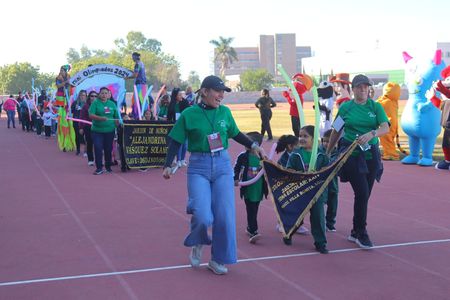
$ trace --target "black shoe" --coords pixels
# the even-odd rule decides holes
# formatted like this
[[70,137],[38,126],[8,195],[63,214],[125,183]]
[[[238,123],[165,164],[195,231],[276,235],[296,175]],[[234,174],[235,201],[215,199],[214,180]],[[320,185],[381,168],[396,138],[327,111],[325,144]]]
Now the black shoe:
[[332,225],[326,225],[326,231],[335,232],[336,232],[336,228]]
[[76,151],[76,156],[79,156],[80,155],[80,151]]
[[351,242],[355,242],[356,244],[357,236],[357,235],[355,231],[353,230],[351,230],[351,234],[348,236],[347,240]]
[[121,172],[125,173],[126,171],[127,173],[127,168],[121,168]]
[[283,237],[283,241],[285,245],[290,245],[288,246],[292,245],[292,238],[289,238]]
[[326,247],[325,245],[320,245],[322,246],[318,246],[314,247],[317,249],[315,250],[322,254],[328,254],[329,252],[329,251]]
[[103,174],[104,171],[102,169],[99,169],[95,170],[96,171],[92,174],[95,175],[99,175]]
[[105,172],[108,173],[112,173],[112,169],[110,168],[106,168]]
[[118,161],[116,160],[114,160],[112,164],[113,165],[118,165]]
[[356,241],[356,243],[360,248],[365,249],[369,249],[373,247],[373,245],[367,233],[365,232],[363,233],[358,235]]

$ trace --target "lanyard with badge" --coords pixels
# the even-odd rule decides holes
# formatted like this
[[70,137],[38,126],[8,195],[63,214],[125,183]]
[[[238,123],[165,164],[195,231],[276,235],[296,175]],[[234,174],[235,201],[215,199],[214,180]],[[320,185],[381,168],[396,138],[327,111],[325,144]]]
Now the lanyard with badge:
[[215,132],[214,125],[215,118],[216,116],[217,111],[215,108],[214,113],[213,120],[211,121],[208,117],[205,111],[206,110],[202,108],[202,110],[206,118],[210,124],[212,128],[212,134],[207,135],[208,143],[209,143],[210,151],[213,153],[224,149],[220,134],[219,132]]

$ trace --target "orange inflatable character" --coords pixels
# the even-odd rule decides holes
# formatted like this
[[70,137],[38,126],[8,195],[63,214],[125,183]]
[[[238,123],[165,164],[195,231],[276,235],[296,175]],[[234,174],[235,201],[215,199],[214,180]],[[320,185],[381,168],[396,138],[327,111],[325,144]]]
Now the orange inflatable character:
[[383,95],[377,100],[383,107],[390,123],[390,128],[389,133],[379,138],[383,149],[382,160],[399,160],[400,156],[396,149],[395,139],[398,134],[398,102],[400,97],[401,91],[400,87],[397,83],[389,82],[384,85],[383,91]]

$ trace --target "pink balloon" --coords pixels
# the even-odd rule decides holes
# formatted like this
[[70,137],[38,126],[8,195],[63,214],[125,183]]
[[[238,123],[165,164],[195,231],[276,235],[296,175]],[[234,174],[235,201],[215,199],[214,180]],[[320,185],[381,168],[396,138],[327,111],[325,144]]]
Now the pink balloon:
[[[254,183],[258,180],[260,179],[264,172],[264,171],[262,168],[255,177],[250,180],[243,182],[238,182],[239,186],[246,186],[250,185]],[[275,148],[276,150],[277,143],[273,143],[273,144],[270,151],[269,155],[269,159],[272,159],[275,153]]]

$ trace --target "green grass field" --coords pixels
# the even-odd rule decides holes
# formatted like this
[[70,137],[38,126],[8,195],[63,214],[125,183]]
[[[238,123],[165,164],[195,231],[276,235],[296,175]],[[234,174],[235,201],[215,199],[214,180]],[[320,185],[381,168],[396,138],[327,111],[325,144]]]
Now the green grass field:
[[[228,106],[232,111],[234,117],[239,128],[243,132],[260,131],[261,123],[259,111],[251,104],[237,104]],[[271,126],[275,141],[283,134],[293,134],[291,127],[291,122],[289,114],[289,107],[287,103],[280,103],[273,110],[273,115],[271,121]],[[434,160],[438,161],[443,159],[443,154],[441,145],[443,132],[441,132],[436,142],[433,155]],[[306,101],[304,111],[306,120],[306,124],[314,124],[314,112],[312,108],[312,103]],[[407,137],[401,128],[399,123],[399,130],[400,143],[403,149],[409,151],[409,146],[407,141]],[[399,121],[400,123],[400,116],[407,101],[400,101],[399,114]]]

